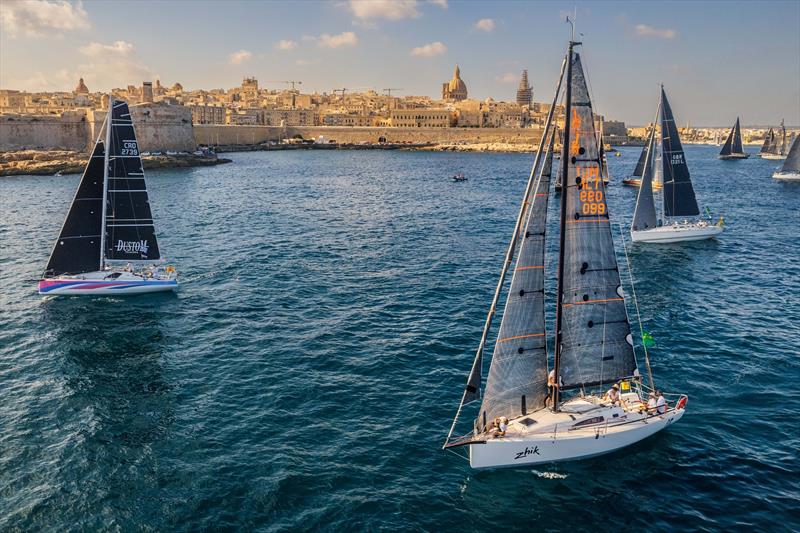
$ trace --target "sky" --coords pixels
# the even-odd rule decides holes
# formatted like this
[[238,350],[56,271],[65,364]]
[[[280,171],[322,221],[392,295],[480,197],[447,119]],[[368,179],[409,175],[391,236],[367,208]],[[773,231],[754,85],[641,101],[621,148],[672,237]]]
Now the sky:
[[513,100],[522,69],[528,69],[535,101],[550,101],[571,32],[563,17],[576,8],[582,58],[590,81],[595,111],[633,126],[648,123],[656,112],[659,82],[664,84],[678,122],[701,126],[730,126],[739,115],[744,125],[775,125],[784,117],[788,125],[800,126],[800,1],[555,2],[426,0],[272,1],[124,1],[0,0],[0,88],[32,91],[73,89],[81,76],[93,92],[159,78],[164,86],[179,82],[187,89],[231,88],[240,84],[243,76],[255,76],[262,87],[281,89],[285,80],[300,80],[302,92],[393,88],[392,95],[441,96],[441,83],[450,79],[456,63],[473,99]]

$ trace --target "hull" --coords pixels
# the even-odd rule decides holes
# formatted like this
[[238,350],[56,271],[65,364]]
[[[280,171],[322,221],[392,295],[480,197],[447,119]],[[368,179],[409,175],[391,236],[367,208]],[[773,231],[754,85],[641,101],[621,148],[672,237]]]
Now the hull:
[[152,279],[130,274],[120,275],[111,280],[108,272],[99,272],[78,276],[63,276],[39,280],[38,291],[40,295],[128,295],[147,294],[161,292],[175,292],[178,288],[178,279]]
[[[576,411],[556,413],[546,410],[532,413],[527,417],[536,419],[535,428],[540,422],[545,426],[532,433],[517,430],[515,422],[510,423],[509,433],[504,437],[495,437],[469,445],[469,458],[471,467],[476,469],[505,468],[578,460],[584,459],[616,451],[647,438],[676,422],[684,415],[686,403],[685,399],[663,414],[647,414],[634,407],[629,408],[602,406],[580,413]],[[600,423],[590,424],[599,418]]]
[[647,230],[637,231],[631,231],[631,237],[633,242],[655,243],[671,243],[702,240],[712,238],[722,233],[723,229],[721,226],[713,225],[708,225],[700,226],[692,224],[685,225],[674,225],[664,226]]
[[760,154],[761,159],[778,160],[784,160],[786,157],[786,155],[772,154]]
[[772,177],[779,180],[790,181],[800,181],[800,172],[775,172]]
[[[623,179],[623,184],[629,186],[637,187],[641,187],[641,178],[629,178],[624,180]],[[659,182],[652,182],[653,189],[661,189],[663,185]]]
[[743,154],[737,154],[723,155],[717,156],[720,158],[718,159],[726,160],[747,159],[751,155],[742,153]]

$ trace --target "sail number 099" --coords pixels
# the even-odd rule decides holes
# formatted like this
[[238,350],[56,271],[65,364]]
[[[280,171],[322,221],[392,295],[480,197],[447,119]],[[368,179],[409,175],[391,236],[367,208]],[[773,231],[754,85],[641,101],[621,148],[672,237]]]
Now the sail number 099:
[[581,210],[583,215],[604,215],[606,212],[606,206],[603,191],[601,185],[601,179],[599,175],[599,168],[595,167],[582,168],[583,172],[579,171],[579,175],[583,174],[584,181],[579,197],[581,204]]

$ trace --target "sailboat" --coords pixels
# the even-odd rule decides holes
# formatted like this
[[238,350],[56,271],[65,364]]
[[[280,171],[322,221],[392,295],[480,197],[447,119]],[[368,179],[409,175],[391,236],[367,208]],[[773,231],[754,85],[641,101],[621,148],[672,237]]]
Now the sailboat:
[[[630,186],[640,187],[642,183],[642,177],[644,170],[645,162],[648,154],[649,146],[649,142],[646,142],[642,149],[636,166],[631,176],[623,180],[622,184]],[[654,189],[659,189],[663,186],[659,180],[655,180],[651,183]],[[654,124],[653,129],[656,128]],[[648,140],[650,137],[648,133]]]
[[[655,127],[648,140],[648,154],[644,165],[642,183],[637,200],[631,232],[633,242],[668,243],[708,239],[717,235],[723,231],[722,219],[716,224],[711,224],[705,220],[696,220],[700,213],[681,143],[670,106],[662,85],[657,115],[661,117],[660,139],[657,143]],[[662,172],[663,189],[661,195],[663,208],[661,220],[657,219],[652,183],[656,172]],[[661,151],[661,164],[657,164],[656,151]]]
[[[444,448],[455,452],[467,448],[471,467],[478,469],[522,466],[587,458],[629,446],[679,421],[686,409],[686,395],[669,395],[675,402],[653,412],[645,403],[648,390],[652,390],[652,373],[647,387],[639,375],[614,246],[604,186],[600,174],[599,151],[588,90],[579,54],[572,52],[579,43],[571,42],[561,70],[555,96],[521,204],[517,220],[470,374]],[[552,153],[541,157],[563,80],[566,87],[565,141],[561,161],[566,185],[560,196],[560,207],[556,309],[554,340],[549,340],[545,325],[545,263],[547,207],[550,191]],[[500,297],[505,292],[506,302],[485,387],[482,380],[483,352]],[[462,436],[453,436],[464,406],[481,398],[482,402],[471,431]],[[606,398],[596,390],[609,385],[622,391],[617,399]],[[505,275],[513,262],[515,268],[506,294]],[[554,348],[552,371],[548,372],[548,345]],[[552,383],[552,394],[548,394],[548,382]]]
[[774,178],[787,181],[800,181],[800,135],[794,137],[794,139],[784,162],[780,170],[776,171],[773,175]]
[[787,157],[788,147],[786,129],[782,119],[780,129],[780,135],[776,135],[771,127],[759,154],[761,158],[768,159],[783,159]]
[[744,152],[742,143],[739,117],[737,117],[736,121],[729,134],[724,145],[723,146],[718,157],[721,159],[744,159],[749,158],[749,154]]
[[165,266],[157,240],[142,165],[132,119],[126,102],[110,97],[109,111],[85,169],[73,200],[38,286],[39,293],[45,295],[120,295],[175,291],[178,287],[177,275],[173,266]]

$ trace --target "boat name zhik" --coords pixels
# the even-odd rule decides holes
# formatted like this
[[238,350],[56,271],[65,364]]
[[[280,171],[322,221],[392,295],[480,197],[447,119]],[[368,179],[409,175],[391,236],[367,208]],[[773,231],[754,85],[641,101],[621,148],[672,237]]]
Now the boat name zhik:
[[515,460],[526,457],[530,455],[540,455],[538,446],[534,446],[533,448],[526,447],[524,451],[516,453]]

